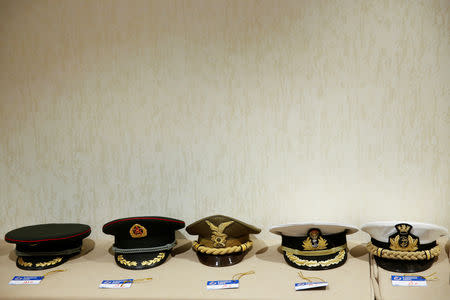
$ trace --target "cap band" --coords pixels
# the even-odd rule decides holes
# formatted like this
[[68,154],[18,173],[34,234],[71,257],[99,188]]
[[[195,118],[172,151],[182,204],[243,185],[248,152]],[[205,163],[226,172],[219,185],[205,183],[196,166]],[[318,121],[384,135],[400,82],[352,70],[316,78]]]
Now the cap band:
[[112,249],[115,253],[126,254],[140,253],[151,252],[156,252],[168,250],[172,249],[176,244],[176,241],[172,242],[174,243],[167,244],[163,246],[146,248],[130,248],[128,249],[124,248],[120,248],[113,246]]
[[[391,244],[377,240],[373,238],[371,238],[371,243],[377,247],[386,249],[395,250],[390,248]],[[418,243],[417,246],[417,250],[415,251],[428,250],[429,250],[433,248],[437,245],[436,241],[433,241],[433,242],[425,244]],[[400,250],[396,249],[394,249],[398,251]]]
[[15,252],[17,256],[30,256],[28,257],[35,256],[52,256],[69,255],[80,252],[81,250],[81,245],[80,247],[74,248],[56,252],[49,252],[51,251],[45,252],[23,252],[16,249]]
[[286,247],[284,246],[283,245],[282,250],[291,254],[293,254],[303,256],[322,256],[334,254],[338,252],[347,248],[347,244],[345,244],[340,246],[329,249],[321,250],[315,250],[303,251]]
[[[346,244],[346,233],[342,232],[334,234],[325,235],[321,234],[319,229],[312,228],[309,232],[313,231],[319,232],[318,236],[313,239],[310,235],[297,237],[298,236],[288,236],[282,235],[282,246],[288,247],[294,249],[309,251],[325,250],[328,249],[341,246]],[[320,244],[312,245],[316,243],[322,243]],[[315,238],[318,241],[314,241]]]

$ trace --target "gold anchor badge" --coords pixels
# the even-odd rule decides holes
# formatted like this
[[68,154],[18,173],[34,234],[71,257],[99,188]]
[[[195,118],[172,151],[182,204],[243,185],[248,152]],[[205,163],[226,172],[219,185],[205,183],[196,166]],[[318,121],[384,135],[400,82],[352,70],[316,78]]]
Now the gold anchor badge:
[[305,241],[304,240],[302,245],[304,250],[316,250],[327,249],[328,244],[327,240],[323,238],[320,230],[315,228],[309,230],[307,239]]
[[226,227],[227,227],[235,221],[224,222],[216,226],[209,221],[207,219],[205,222],[208,224],[212,232],[211,241],[213,241],[213,246],[216,248],[224,248],[226,242],[227,234],[223,233]]
[[141,225],[139,224],[134,224],[130,229],[130,231],[129,232],[132,238],[142,238],[147,236],[147,229]]
[[412,228],[412,226],[407,224],[397,224],[395,227],[397,231],[397,234],[389,239],[390,243],[389,249],[397,251],[416,251],[418,248],[417,243],[418,245],[418,239],[413,238],[413,236],[409,233]]

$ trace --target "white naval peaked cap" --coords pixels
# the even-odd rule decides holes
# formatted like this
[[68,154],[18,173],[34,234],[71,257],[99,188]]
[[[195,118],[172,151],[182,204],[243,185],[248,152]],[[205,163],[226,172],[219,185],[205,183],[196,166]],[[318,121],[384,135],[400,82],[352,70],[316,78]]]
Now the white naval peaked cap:
[[436,241],[439,237],[443,236],[448,235],[448,231],[446,228],[436,225],[432,224],[415,222],[405,221],[380,221],[378,222],[373,222],[367,223],[361,226],[361,230],[366,232],[374,239],[381,242],[389,242],[389,237],[396,233],[397,229],[394,227],[398,224],[407,224],[412,226],[410,233],[415,236],[419,238],[421,244],[427,244]]
[[355,226],[337,223],[327,222],[305,222],[303,223],[294,223],[274,226],[269,229],[269,231],[275,234],[279,235],[296,237],[307,236],[309,230],[313,228],[318,228],[323,235],[329,235],[344,232],[344,231],[348,234],[352,234],[360,230]]

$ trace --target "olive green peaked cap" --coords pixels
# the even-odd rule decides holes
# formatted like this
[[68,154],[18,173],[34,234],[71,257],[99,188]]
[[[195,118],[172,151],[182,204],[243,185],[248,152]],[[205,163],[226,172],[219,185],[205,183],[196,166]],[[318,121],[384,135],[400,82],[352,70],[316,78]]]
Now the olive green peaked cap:
[[262,230],[254,226],[241,221],[234,218],[222,215],[214,215],[209,217],[206,217],[191,224],[186,228],[187,232],[192,235],[208,236],[211,234],[211,230],[209,226],[206,222],[207,221],[211,222],[217,226],[223,223],[233,221],[225,230],[229,235],[234,236],[240,236],[248,234],[258,234]]
[[235,264],[241,261],[250,248],[252,247],[252,243],[249,238],[249,234],[256,234],[260,233],[261,229],[230,217],[222,215],[214,215],[197,221],[185,228],[189,234],[199,236],[198,241],[193,243],[193,249],[196,251],[200,261],[205,264],[211,266],[226,266]]

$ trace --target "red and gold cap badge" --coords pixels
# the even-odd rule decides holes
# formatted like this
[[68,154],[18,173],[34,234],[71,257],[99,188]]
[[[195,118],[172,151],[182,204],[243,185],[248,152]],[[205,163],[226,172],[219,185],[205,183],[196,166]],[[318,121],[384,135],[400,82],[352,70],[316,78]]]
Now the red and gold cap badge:
[[141,225],[139,224],[134,224],[130,229],[130,234],[132,238],[142,238],[147,236],[147,229]]

